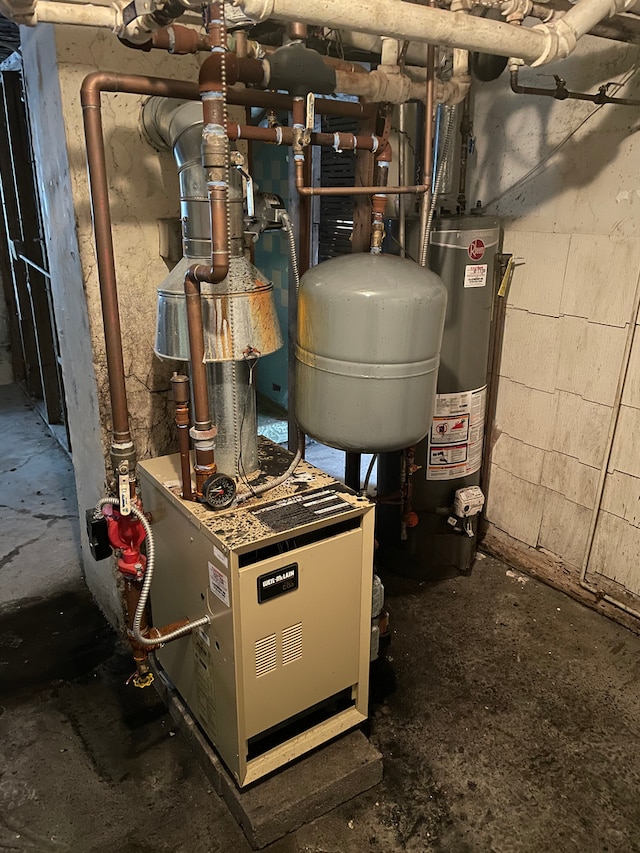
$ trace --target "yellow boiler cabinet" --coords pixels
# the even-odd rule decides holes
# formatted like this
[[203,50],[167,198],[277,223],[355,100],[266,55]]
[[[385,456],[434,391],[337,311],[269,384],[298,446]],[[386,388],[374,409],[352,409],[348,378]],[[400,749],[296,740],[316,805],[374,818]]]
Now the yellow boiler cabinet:
[[[374,513],[372,503],[352,493],[337,481],[303,461],[287,483],[236,508],[219,511],[179,498],[179,457],[171,456],[141,462],[139,467],[145,511],[150,512],[156,544],[156,565],[151,590],[153,624],[160,625],[210,614],[211,624],[156,651],[156,658],[240,786],[248,784],[367,719],[370,651]],[[271,460],[285,452],[261,439],[260,452]]]

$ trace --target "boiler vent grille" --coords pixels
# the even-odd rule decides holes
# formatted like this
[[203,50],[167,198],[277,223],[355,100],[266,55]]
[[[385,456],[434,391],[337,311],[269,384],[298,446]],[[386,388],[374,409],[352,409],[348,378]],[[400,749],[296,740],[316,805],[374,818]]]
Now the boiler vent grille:
[[299,659],[302,655],[302,623],[300,622],[283,630],[282,635],[282,652],[283,666]]
[[276,635],[275,633],[255,642],[255,655],[256,677],[261,677],[273,671],[277,668],[277,650]]

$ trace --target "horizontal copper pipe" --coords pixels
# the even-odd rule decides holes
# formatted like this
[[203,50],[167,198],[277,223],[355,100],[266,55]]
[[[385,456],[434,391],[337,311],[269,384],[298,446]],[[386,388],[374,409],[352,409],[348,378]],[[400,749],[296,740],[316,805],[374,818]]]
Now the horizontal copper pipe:
[[[184,81],[140,75],[121,74],[113,72],[94,72],[85,79],[81,92],[82,105],[100,106],[100,92],[123,93],[138,95],[154,95],[194,101],[201,100],[198,84],[188,81]],[[289,96],[265,90],[249,89],[236,90],[230,88],[227,92],[227,102],[232,105],[251,106],[287,111],[292,109],[293,99]],[[317,114],[362,118],[376,111],[376,105],[326,99],[315,99],[315,110]]]
[[227,85],[231,86],[238,82],[242,82],[248,85],[256,85],[261,86],[264,82],[264,67],[261,60],[255,59],[238,57],[234,52],[228,52],[211,54],[201,66],[199,74],[199,83],[200,91],[210,91],[220,86],[222,65],[224,61],[225,74]]
[[[266,90],[248,89],[240,90],[230,89],[227,93],[227,102],[234,105],[259,107],[285,111],[291,111],[293,100],[290,96]],[[374,104],[363,104],[356,102],[343,101],[319,98],[315,100],[315,113],[321,115],[329,115],[345,117],[362,118],[375,114],[378,107]]]
[[[338,150],[382,150],[382,141],[380,137],[372,136],[355,135],[350,133],[312,133],[310,137],[311,144],[324,147],[335,147],[337,142]],[[244,125],[230,124],[227,129],[228,137],[233,140],[243,139],[253,141],[260,141],[274,144],[289,145],[293,143],[293,131],[291,127],[265,128],[252,125]]]
[[390,186],[382,187],[378,186],[320,187],[305,186],[303,177],[304,161],[296,159],[295,168],[295,186],[301,196],[337,196],[360,195],[382,195],[405,194],[423,194],[428,190],[428,186],[424,185],[404,186]]
[[153,33],[150,41],[143,45],[143,49],[150,47],[166,50],[173,54],[179,55],[192,54],[211,50],[210,41],[208,35],[182,25],[175,24],[167,28],[159,30]]

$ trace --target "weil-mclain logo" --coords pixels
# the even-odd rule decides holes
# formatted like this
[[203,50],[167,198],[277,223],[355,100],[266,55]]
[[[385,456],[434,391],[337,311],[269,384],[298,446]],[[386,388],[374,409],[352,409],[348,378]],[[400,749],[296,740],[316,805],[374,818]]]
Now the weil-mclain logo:
[[298,564],[294,563],[269,573],[259,576],[257,582],[258,598],[258,602],[262,603],[278,596],[294,590],[298,588]]

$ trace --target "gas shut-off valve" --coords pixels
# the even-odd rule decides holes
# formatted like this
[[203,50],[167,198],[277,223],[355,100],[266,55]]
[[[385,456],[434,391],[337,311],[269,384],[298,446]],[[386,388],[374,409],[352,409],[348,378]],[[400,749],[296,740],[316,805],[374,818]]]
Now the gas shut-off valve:
[[479,486],[469,486],[456,490],[454,497],[453,515],[449,517],[448,522],[453,528],[465,533],[470,538],[474,537],[473,525],[473,521],[483,509],[485,501],[485,497]]

